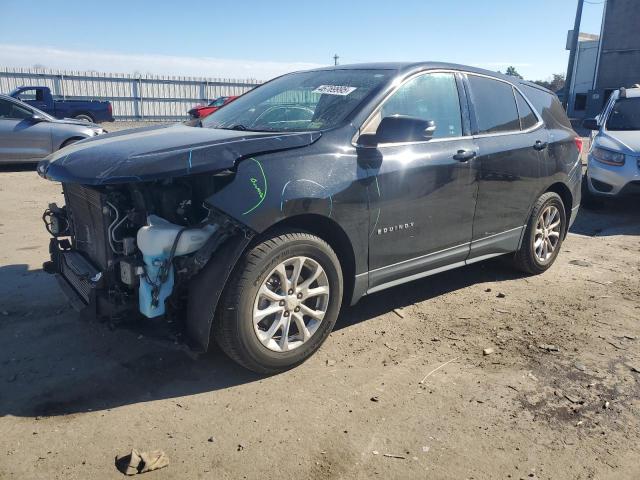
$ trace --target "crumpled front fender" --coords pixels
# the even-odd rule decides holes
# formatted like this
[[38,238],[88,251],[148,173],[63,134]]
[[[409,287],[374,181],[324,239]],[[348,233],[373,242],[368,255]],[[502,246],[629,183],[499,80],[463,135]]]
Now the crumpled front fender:
[[231,273],[239,259],[253,237],[249,232],[243,232],[235,235],[225,241],[213,254],[206,266],[190,280],[188,292],[188,299],[186,325],[187,334],[192,350],[203,352],[208,350],[211,337],[211,331],[215,315],[222,293]]

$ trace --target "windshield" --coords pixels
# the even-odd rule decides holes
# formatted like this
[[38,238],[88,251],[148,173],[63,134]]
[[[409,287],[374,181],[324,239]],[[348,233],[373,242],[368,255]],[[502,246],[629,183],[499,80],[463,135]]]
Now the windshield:
[[274,131],[319,130],[331,128],[338,125],[378,86],[391,75],[392,71],[386,70],[363,70],[347,69],[293,73],[274,80],[249,92],[208,116],[202,122],[203,127],[260,131]]
[[640,97],[630,98],[618,99],[614,105],[606,125],[607,130],[613,131],[634,130],[640,130]]
[[218,107],[222,106],[228,97],[220,97],[210,102],[208,106],[213,107]]

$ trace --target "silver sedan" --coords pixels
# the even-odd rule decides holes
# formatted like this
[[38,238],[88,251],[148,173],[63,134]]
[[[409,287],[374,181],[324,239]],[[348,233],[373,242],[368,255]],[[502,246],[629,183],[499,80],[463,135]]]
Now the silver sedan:
[[42,159],[51,153],[72,143],[104,133],[103,129],[96,124],[70,119],[56,119],[45,113],[29,105],[5,95],[0,94],[0,164],[36,162]]

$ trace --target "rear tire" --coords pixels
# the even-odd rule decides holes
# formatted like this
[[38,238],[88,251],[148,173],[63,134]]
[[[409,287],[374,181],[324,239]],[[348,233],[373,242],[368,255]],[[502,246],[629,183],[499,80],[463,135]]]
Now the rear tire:
[[334,327],[341,306],[343,283],[341,268],[336,254],[325,241],[309,233],[287,230],[270,235],[248,250],[239,261],[226,286],[214,324],[214,338],[223,351],[232,359],[249,370],[269,374],[281,372],[301,364],[319,348]]
[[520,249],[516,253],[513,260],[514,266],[521,271],[532,274],[539,274],[551,267],[558,255],[566,232],[567,224],[565,207],[560,196],[554,192],[546,192],[536,201],[527,225]]

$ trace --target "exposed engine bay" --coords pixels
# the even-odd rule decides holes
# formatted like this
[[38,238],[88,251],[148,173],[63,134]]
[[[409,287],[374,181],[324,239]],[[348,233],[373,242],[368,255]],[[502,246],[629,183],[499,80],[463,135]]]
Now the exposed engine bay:
[[140,313],[148,318],[157,318],[185,308],[188,281],[204,267],[220,245],[233,236],[249,237],[253,234],[248,229],[213,207],[206,204],[204,200],[227,182],[228,175],[199,175],[148,182],[93,187],[70,183],[63,183],[65,206],[51,204],[42,217],[52,238],[50,242],[51,261],[45,264],[45,271],[59,275],[63,289],[73,288],[76,294],[67,296],[83,300],[73,305],[78,309],[89,308],[96,316],[115,321]]

